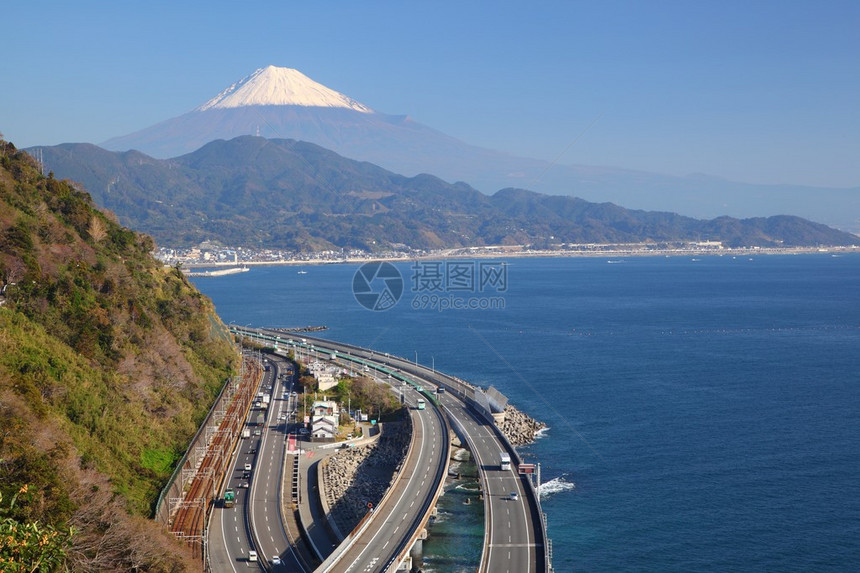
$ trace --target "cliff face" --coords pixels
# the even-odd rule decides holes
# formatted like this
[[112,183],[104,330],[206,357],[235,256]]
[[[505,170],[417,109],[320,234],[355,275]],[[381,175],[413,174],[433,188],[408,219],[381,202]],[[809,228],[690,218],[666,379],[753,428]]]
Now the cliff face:
[[0,139],[0,429],[0,528],[19,533],[27,527],[52,531],[56,552],[28,553],[27,537],[0,549],[0,570],[16,557],[21,561],[29,554],[44,571],[67,565],[74,570],[118,570],[177,571],[187,567],[188,553],[149,519],[159,492],[237,359],[226,330],[215,314],[211,302],[194,289],[177,269],[165,269],[151,257],[153,239],[119,226],[110,214],[97,211],[88,194],[70,184],[41,174],[31,158]]

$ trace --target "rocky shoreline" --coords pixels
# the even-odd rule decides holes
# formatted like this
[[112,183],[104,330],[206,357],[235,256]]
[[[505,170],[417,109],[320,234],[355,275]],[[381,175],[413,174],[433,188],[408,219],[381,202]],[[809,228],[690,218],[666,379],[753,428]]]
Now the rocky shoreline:
[[539,431],[548,427],[544,422],[540,422],[530,417],[517,409],[513,406],[507,405],[505,409],[505,421],[498,426],[511,444],[516,447],[526,445],[533,443]]
[[341,532],[345,534],[353,529],[368,510],[368,503],[377,505],[393,482],[405,458],[411,438],[411,426],[408,415],[405,422],[386,422],[379,440],[371,444],[343,449],[328,458],[322,473],[322,478],[327,502],[331,510],[331,514]]

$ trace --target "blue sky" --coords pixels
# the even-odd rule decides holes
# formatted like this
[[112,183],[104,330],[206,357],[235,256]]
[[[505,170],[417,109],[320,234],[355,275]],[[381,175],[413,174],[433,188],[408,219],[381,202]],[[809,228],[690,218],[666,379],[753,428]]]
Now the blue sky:
[[360,2],[356,1],[146,2],[32,0],[4,3],[0,28],[5,53],[0,66],[0,133],[20,147],[83,141],[97,143],[185,113],[257,68],[271,64],[295,69],[384,113],[402,114],[472,144],[562,163],[616,166],[677,175],[704,173],[747,182],[860,187],[860,1],[806,1],[490,2]]

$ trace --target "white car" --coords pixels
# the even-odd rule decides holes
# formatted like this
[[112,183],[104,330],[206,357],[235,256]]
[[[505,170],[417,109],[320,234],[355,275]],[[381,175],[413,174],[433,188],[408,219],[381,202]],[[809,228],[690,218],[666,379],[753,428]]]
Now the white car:
[[272,559],[272,565],[275,566],[281,565],[282,562],[279,556],[274,556]]
[[252,550],[249,551],[248,561],[251,562],[257,562],[258,560],[258,556],[256,551]]
[[245,465],[244,463],[244,471],[250,471],[252,470],[252,466],[250,463],[246,463]]
[[513,501],[518,501],[519,497],[518,496],[518,492],[511,492],[510,495],[510,500]]

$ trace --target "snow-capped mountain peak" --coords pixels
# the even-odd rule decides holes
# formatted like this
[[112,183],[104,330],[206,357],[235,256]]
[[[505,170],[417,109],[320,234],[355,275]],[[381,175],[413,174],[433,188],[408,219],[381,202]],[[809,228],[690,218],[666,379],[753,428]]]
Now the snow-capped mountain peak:
[[312,80],[296,69],[271,66],[261,68],[226,89],[215,97],[196,109],[195,111],[205,111],[210,109],[252,106],[292,105],[310,107],[326,107],[347,108],[364,113],[373,113],[372,109],[346,96]]

